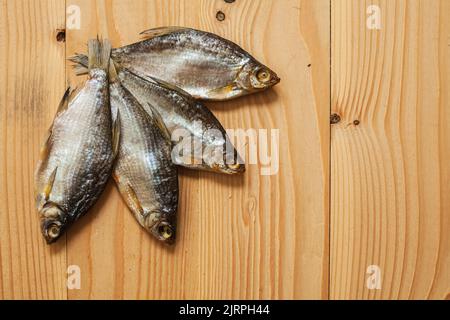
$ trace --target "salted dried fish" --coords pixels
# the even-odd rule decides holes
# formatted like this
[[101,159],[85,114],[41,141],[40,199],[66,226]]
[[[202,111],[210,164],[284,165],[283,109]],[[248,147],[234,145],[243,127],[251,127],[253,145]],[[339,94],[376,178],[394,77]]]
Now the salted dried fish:
[[178,165],[190,168],[229,174],[237,174],[245,171],[245,166],[238,153],[231,143],[225,130],[215,116],[202,104],[196,101],[187,93],[179,89],[150,77],[140,77],[135,75],[127,70],[123,69],[119,73],[122,84],[135,96],[145,108],[146,112],[151,112],[150,106],[154,106],[162,118],[173,139],[177,142],[172,153],[172,161]]
[[150,76],[170,83],[184,90],[197,99],[212,100],[227,100],[267,89],[277,84],[280,80],[276,73],[258,61],[247,52],[236,44],[211,33],[188,28],[176,27],[164,27],[147,30],[141,33],[147,38],[142,41],[113,50],[112,57],[118,64],[141,76]]
[[[123,86],[132,93],[147,112],[151,114],[154,107],[160,115],[173,139],[178,141],[182,139],[181,143],[177,143],[172,154],[172,161],[178,165],[195,169],[232,174],[245,172],[245,164],[231,143],[224,128],[208,108],[196,100],[186,92],[170,84],[148,76],[140,76],[136,75],[125,68],[118,68],[118,76]],[[83,73],[83,56],[72,58],[79,73]]]
[[140,225],[159,240],[168,244],[174,243],[176,230],[176,215],[178,203],[178,182],[177,169],[171,160],[171,142],[168,133],[157,112],[149,107],[147,112],[135,98],[121,83],[111,61],[110,74],[110,98],[112,110],[118,109],[120,115],[121,141],[115,166],[113,176],[125,201]]
[[112,123],[109,101],[107,71],[111,48],[110,43],[106,40],[101,43],[97,40],[89,40],[88,49],[89,78],[81,89],[76,93],[68,89],[61,102],[45,143],[42,149],[35,176],[36,202],[40,216],[42,233],[48,243],[53,243],[64,233],[71,224],[79,218],[96,202],[103,190],[111,173],[114,159],[118,147],[119,133],[117,122]]

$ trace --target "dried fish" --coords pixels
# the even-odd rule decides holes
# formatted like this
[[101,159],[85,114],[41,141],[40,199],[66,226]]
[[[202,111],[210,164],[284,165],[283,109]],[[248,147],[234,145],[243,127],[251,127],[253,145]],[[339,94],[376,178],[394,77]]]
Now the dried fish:
[[[118,76],[123,86],[134,95],[147,112],[152,113],[150,105],[157,110],[170,133],[172,138],[178,141],[172,153],[172,161],[178,165],[190,168],[232,174],[245,172],[244,162],[240,157],[238,153],[231,143],[225,130],[215,116],[202,104],[194,99],[186,92],[170,84],[148,76],[138,76],[124,68],[118,68]],[[83,73],[83,58],[72,58],[73,62],[77,63],[76,68]]]
[[172,153],[172,161],[178,165],[190,168],[229,174],[237,174],[245,171],[245,166],[238,153],[231,143],[225,130],[215,116],[202,104],[196,101],[187,93],[169,84],[150,77],[140,77],[122,68],[119,74],[122,83],[138,100],[145,108],[147,112],[151,112],[148,106],[153,105],[161,116],[172,137],[177,143]]
[[79,218],[96,202],[103,190],[111,173],[119,139],[119,133],[117,122],[112,123],[109,101],[107,71],[111,48],[110,43],[106,40],[101,43],[97,40],[90,40],[88,44],[89,59],[89,78],[81,89],[76,93],[68,89],[61,102],[45,143],[42,149],[35,176],[36,200],[37,208],[40,214],[42,234],[48,243],[53,243],[64,233],[71,224]]
[[115,180],[124,199],[140,225],[159,240],[168,244],[174,243],[176,230],[176,215],[178,203],[178,182],[177,169],[171,160],[171,144],[169,135],[158,113],[150,107],[146,111],[135,98],[121,83],[116,73],[113,62],[110,62],[110,98],[112,110],[118,109],[120,115],[121,141],[113,175]]
[[267,89],[277,84],[280,80],[276,73],[258,61],[247,52],[236,44],[211,33],[188,28],[176,27],[161,27],[142,32],[146,39],[136,43],[113,50],[112,57],[118,64],[141,76],[150,76],[170,83],[184,90],[197,99],[212,100],[227,100]]

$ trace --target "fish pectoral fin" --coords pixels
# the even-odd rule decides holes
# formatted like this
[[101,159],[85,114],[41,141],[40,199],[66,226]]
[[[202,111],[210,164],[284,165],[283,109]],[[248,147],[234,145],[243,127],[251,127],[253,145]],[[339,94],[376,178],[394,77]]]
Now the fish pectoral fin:
[[53,172],[52,172],[46,185],[45,185],[43,190],[44,198],[47,201],[49,199],[51,192],[53,188],[54,183],[58,167],[56,167]]
[[223,97],[228,95],[230,93],[238,89],[238,86],[234,83],[223,87],[222,87],[210,90],[206,94],[209,99],[219,99],[217,100],[223,99]]
[[120,114],[118,108],[116,114],[116,115],[114,119],[113,117],[112,128],[112,146],[114,158],[116,158],[117,155],[119,150],[120,138],[121,125],[120,120]]
[[[60,114],[64,112],[68,109],[69,103],[76,89],[72,89],[69,84],[58,106],[53,122],[58,116]],[[45,158],[48,154],[50,148],[50,144],[52,133],[52,127],[50,127],[47,131],[45,139],[40,151],[40,154],[41,160],[45,159]]]
[[[133,210],[133,214],[137,215],[138,214],[142,216],[146,215],[145,214],[144,208],[141,204],[135,191],[129,182],[121,181],[120,176],[116,174],[118,173],[113,173],[113,178],[115,181],[123,198],[129,207]],[[135,209],[139,212],[134,212],[134,208]]]
[[150,29],[144,31],[139,34],[143,35],[145,39],[151,39],[160,36],[188,29],[189,28],[182,27],[173,26],[169,27],[162,27]]
[[171,136],[159,112],[149,103],[147,103],[152,113],[151,115],[156,125],[160,130],[163,135],[166,139],[167,141],[171,142]]
[[140,202],[136,193],[132,186],[128,183],[125,186],[128,197],[128,200],[132,202],[133,206],[137,209],[141,216],[144,216],[145,214],[144,208]]
[[69,84],[68,87],[65,92],[63,97],[60,102],[56,113],[55,116],[55,118],[61,113],[65,112],[68,109],[70,101],[74,98],[73,97],[82,89],[78,87],[77,86],[72,88]]

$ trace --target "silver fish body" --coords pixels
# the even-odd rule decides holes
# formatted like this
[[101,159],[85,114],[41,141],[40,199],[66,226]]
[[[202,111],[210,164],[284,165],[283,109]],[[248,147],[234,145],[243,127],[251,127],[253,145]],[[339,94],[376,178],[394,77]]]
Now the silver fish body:
[[125,201],[139,223],[151,234],[161,241],[168,244],[174,243],[176,235],[176,216],[178,204],[178,182],[177,169],[171,160],[171,142],[165,129],[160,122],[159,115],[145,111],[139,103],[129,91],[121,85],[120,81],[116,80],[110,83],[110,92],[111,106],[113,110],[117,108],[120,115],[121,139],[113,176]]
[[[40,214],[42,234],[48,243],[56,241],[70,225],[85,213],[95,202],[102,192],[110,176],[114,159],[114,145],[113,128],[109,103],[108,85],[106,69],[107,64],[92,66],[89,72],[89,79],[85,83],[82,89],[76,94],[67,91],[59,108],[44,146],[41,151],[41,156],[35,175],[35,183],[37,208]],[[106,41],[101,45],[97,42],[90,42],[90,55],[94,55],[93,60],[99,64],[103,63],[98,55],[109,56],[110,46]]]
[[179,87],[197,99],[218,101],[231,99],[267,89],[277,84],[280,80],[276,73],[258,61],[238,45],[215,34],[194,29],[178,27],[165,27],[147,30],[142,33],[146,38],[142,41],[112,50],[113,61],[139,75],[155,77]]
[[159,113],[172,138],[176,142],[172,154],[172,161],[178,165],[190,168],[229,174],[241,173],[245,171],[245,165],[230,141],[225,130],[215,116],[202,104],[195,100],[187,93],[179,89],[150,77],[140,77],[125,69],[121,69],[118,74],[124,87],[128,89],[137,99],[147,112],[151,113],[151,105]]

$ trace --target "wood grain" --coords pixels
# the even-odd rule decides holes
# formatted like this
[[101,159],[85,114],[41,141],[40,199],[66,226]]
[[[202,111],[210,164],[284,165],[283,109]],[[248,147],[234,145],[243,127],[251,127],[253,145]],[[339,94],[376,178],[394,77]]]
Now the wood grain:
[[[176,247],[171,249],[158,244],[140,228],[131,216],[114,187],[110,186],[99,205],[68,234],[68,263],[79,265],[82,271],[82,289],[68,291],[69,298],[184,299],[326,298],[328,293],[328,223],[329,95],[329,1],[261,1],[241,0],[229,5],[223,1],[132,1],[79,1],[71,0],[66,3],[80,6],[82,14],[82,29],[67,32],[67,54],[84,50],[87,39],[98,34],[111,40],[116,47],[139,40],[139,32],[149,28],[168,25],[181,25],[214,32],[239,44],[280,73],[283,83],[274,90],[235,101],[208,105],[227,128],[280,129],[280,170],[275,176],[260,176],[261,165],[249,165],[245,175],[233,177],[185,170],[180,170],[179,236]],[[225,13],[226,19],[222,22],[215,20],[218,9]]]
[[65,81],[65,49],[64,44],[56,41],[56,30],[64,27],[65,11],[63,2],[55,0],[35,1],[9,1],[1,0],[0,5],[0,184],[0,299],[61,299],[66,297],[66,278],[65,239],[63,238],[56,246],[48,247],[40,234],[38,216],[34,208],[33,173],[42,140],[64,91]]
[[[450,295],[450,166],[450,104],[449,100],[450,48],[450,1],[444,0],[239,0],[229,5],[221,0],[40,0],[0,0],[0,299],[328,299],[448,299]],[[110,39],[116,47],[138,41],[141,30],[166,25],[188,26],[216,33],[237,43],[276,71],[283,80],[273,90],[228,102],[207,104],[227,129],[279,129],[279,172],[271,176],[260,175],[263,164],[249,164],[245,175],[233,177],[180,169],[180,197],[178,241],[174,249],[161,246],[138,226],[112,183],[90,213],[84,217],[55,246],[46,246],[41,235],[33,198],[33,173],[44,134],[50,124],[68,79],[74,84],[85,80],[75,76],[65,58],[75,52],[85,52],[87,40],[98,35]],[[57,29],[64,28],[66,6],[79,5],[81,16],[81,30],[66,30],[66,43],[56,41]],[[67,266],[78,265],[81,271],[81,290],[70,290],[66,288]],[[381,30],[370,30],[365,26],[369,4],[381,7]],[[367,288],[369,265],[379,266],[381,271],[381,290]],[[340,115],[340,122],[329,127],[330,112]],[[222,23],[215,18],[218,10],[226,14]]]
[[[331,276],[330,297],[334,299],[405,299],[448,298],[450,291],[450,237],[448,232],[450,224],[450,166],[448,161],[450,154],[450,113],[449,86],[450,26],[449,22],[450,2],[445,0],[377,1],[332,0],[332,110],[343,120],[332,128],[331,177]],[[366,26],[366,8],[373,4],[380,5],[382,16],[381,30],[369,30]],[[369,290],[366,286],[366,268],[370,265],[380,266],[382,281],[380,290]],[[353,123],[358,119],[359,125]]]

